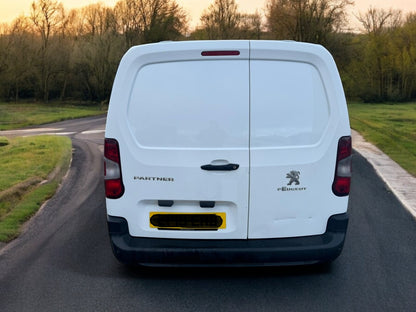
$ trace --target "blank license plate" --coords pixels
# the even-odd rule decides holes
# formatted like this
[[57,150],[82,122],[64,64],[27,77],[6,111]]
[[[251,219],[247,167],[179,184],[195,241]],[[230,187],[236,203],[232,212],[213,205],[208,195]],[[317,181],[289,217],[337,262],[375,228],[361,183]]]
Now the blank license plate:
[[226,213],[174,213],[154,212],[150,212],[150,227],[153,228],[171,230],[209,230],[226,229]]

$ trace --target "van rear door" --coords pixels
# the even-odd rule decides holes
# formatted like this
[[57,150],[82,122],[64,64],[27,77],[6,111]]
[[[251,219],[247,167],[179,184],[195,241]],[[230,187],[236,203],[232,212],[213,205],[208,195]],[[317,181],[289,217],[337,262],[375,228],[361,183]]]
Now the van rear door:
[[[247,239],[249,156],[249,42],[228,42],[185,42],[181,44],[161,43],[140,48],[140,54],[135,54],[134,48],[126,57],[130,68],[120,68],[127,71],[125,82],[133,81],[133,86],[124,86],[125,94],[115,94],[111,97],[128,100],[127,109],[119,113],[125,115],[119,120],[126,120],[126,124],[108,125],[108,133],[119,133],[123,140],[119,141],[125,191],[123,197],[118,199],[122,212],[110,208],[109,215],[119,214],[128,220],[130,234],[134,236],[199,239]],[[186,218],[194,214],[216,214],[223,219],[223,224],[216,230],[199,229],[198,219],[205,223],[210,219]],[[153,224],[149,221],[153,215],[157,222]]]
[[326,66],[329,54],[319,46],[297,44],[298,52],[292,42],[259,42],[251,41],[250,76],[251,93],[250,98],[251,123],[250,130],[250,201],[248,238],[292,237],[322,234],[326,229],[328,217],[336,213],[345,212],[346,206],[345,199],[338,199],[332,192],[331,186],[333,181],[338,138],[342,135],[339,130],[339,115],[337,97],[333,94],[338,92],[337,86],[331,85],[333,80],[333,69]]

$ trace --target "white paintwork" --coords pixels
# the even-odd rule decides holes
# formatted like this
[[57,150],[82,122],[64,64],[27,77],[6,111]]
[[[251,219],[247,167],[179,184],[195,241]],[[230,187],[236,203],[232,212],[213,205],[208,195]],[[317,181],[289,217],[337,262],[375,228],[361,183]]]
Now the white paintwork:
[[[232,239],[288,237],[322,234],[331,215],[347,211],[348,197],[339,198],[332,194],[332,187],[338,138],[350,134],[347,111],[341,83],[334,62],[328,52],[320,46],[290,42],[262,41],[191,41],[144,45],[130,49],[122,59],[114,84],[111,97],[105,137],[117,139],[120,147],[122,175],[126,193],[118,200],[107,199],[108,215],[123,217],[128,221],[131,236],[201,239]],[[167,212],[225,212],[227,216],[227,228],[216,231],[162,231],[149,227],[149,213],[154,211]],[[293,170],[300,171],[300,185],[291,187],[306,187],[301,191],[278,191],[289,182],[285,175]],[[239,170],[222,172],[201,170],[200,165],[211,164],[238,163]],[[239,51],[240,55],[216,56],[201,56],[201,51]],[[199,201],[216,201],[215,209],[199,208]],[[158,207],[157,200],[175,200],[173,207]],[[145,181],[139,177],[151,177]]]
[[[338,139],[350,133],[343,90],[332,58],[326,50],[319,46],[307,44],[280,42],[261,41],[251,42],[250,83],[251,92],[250,97],[251,127],[250,136],[250,175],[249,238],[292,237],[321,234],[325,232],[328,219],[331,215],[346,212],[348,198],[340,198],[333,195],[331,187],[333,181]],[[288,186],[289,180],[286,176],[291,170],[300,172],[299,185]],[[303,188],[295,191],[282,191],[283,187]]]
[[[161,43],[132,48],[123,59],[116,78],[111,98],[105,137],[115,138],[119,141],[125,194],[119,200],[107,200],[108,215],[125,217],[128,221],[130,234],[134,236],[186,238],[238,239],[247,237],[249,164],[249,68],[249,41],[214,42]],[[149,226],[149,215],[151,211],[170,212],[226,212],[227,229],[215,231],[160,231]],[[221,161],[240,164],[239,170],[227,172],[202,171],[200,166]],[[201,50],[240,50],[240,56],[214,57],[201,57]],[[154,181],[134,179],[134,177],[152,177],[173,178],[175,181]],[[200,208],[199,201],[216,201],[215,209]],[[157,200],[174,200],[175,204],[171,207],[158,207]]]

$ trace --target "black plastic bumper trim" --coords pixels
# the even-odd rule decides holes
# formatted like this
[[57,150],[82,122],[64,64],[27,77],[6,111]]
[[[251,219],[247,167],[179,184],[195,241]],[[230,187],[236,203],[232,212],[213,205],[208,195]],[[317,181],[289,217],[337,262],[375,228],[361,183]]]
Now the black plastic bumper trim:
[[234,240],[211,240],[177,239],[147,238],[129,236],[127,221],[123,218],[108,216],[108,226],[113,253],[120,262],[128,264],[137,264],[155,266],[265,266],[296,264],[308,264],[330,262],[339,256],[343,248],[348,222],[348,213],[331,216],[328,221],[326,232],[320,235],[290,238]]

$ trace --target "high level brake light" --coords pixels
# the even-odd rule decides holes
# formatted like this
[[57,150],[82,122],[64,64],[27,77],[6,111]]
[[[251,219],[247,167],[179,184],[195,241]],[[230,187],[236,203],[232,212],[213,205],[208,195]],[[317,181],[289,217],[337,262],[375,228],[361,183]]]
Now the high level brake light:
[[350,190],[351,176],[352,166],[351,162],[352,158],[351,153],[352,149],[351,142],[351,136],[344,136],[339,139],[338,146],[336,168],[334,181],[332,187],[333,193],[337,196],[345,196],[349,195]]
[[115,199],[119,198],[123,195],[124,191],[124,186],[122,181],[121,168],[119,146],[117,140],[113,139],[105,138],[104,151],[104,171],[105,189],[106,197],[108,198]]
[[236,56],[240,55],[240,51],[236,50],[219,50],[215,51],[202,51],[201,54],[203,56]]

